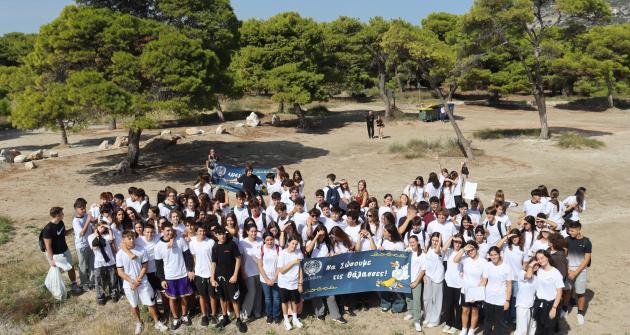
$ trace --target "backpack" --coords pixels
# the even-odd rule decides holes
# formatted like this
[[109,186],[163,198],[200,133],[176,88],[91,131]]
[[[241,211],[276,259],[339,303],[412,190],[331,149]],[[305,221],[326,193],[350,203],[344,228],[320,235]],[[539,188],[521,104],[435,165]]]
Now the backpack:
[[333,207],[339,207],[340,200],[339,191],[338,193],[339,186],[335,186],[333,187],[328,187],[328,190],[327,190],[325,199],[327,203],[328,203]]
[[46,252],[46,249],[43,237],[43,228],[40,232],[38,239],[39,248],[41,251],[42,252]]
[[[265,244],[261,245],[261,261],[264,257],[264,245]],[[277,244],[275,244],[276,253],[279,254],[279,245]]]
[[[497,221],[497,223],[495,223],[499,226],[497,226],[499,234],[500,234],[500,238],[503,238],[504,236],[502,229],[503,223],[501,221]],[[489,233],[488,224],[489,224],[487,220],[485,224],[485,228]]]

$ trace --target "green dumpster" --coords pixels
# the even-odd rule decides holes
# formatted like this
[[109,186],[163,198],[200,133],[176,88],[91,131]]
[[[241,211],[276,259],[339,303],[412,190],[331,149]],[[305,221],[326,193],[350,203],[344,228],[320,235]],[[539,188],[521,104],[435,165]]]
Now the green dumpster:
[[[426,122],[430,122],[434,121],[439,120],[442,104],[436,104],[434,105],[423,106],[419,106],[419,120]],[[451,111],[454,113],[454,104],[450,103],[448,105]],[[445,119],[449,119],[447,115]]]

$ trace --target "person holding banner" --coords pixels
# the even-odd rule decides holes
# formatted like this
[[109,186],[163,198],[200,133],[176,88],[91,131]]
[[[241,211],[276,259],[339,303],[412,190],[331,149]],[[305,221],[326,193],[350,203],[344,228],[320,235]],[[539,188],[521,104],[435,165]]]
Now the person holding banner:
[[417,332],[422,332],[422,326],[420,321],[422,304],[422,285],[424,274],[426,272],[420,270],[425,266],[426,254],[420,244],[417,236],[411,234],[408,239],[409,248],[408,249],[411,253],[411,281],[410,288],[412,289],[412,293],[406,296],[407,310],[407,315],[405,316],[405,320],[414,320],[414,326]]
[[[287,247],[280,252],[277,265],[278,267],[278,285],[280,289],[280,296],[282,303],[282,308],[284,316],[284,325],[287,330],[291,330],[294,327],[302,329],[303,325],[299,320],[297,315],[298,305],[301,301],[302,285],[303,274],[300,266],[300,262],[304,257],[299,247],[300,243],[299,237],[292,236],[287,238]],[[292,312],[292,321],[289,320],[289,307]]]
[[[404,251],[405,249],[404,243],[394,223],[390,222],[384,226],[383,237],[379,250],[386,251]],[[405,301],[400,293],[392,292],[380,292],[380,307],[383,312],[401,313],[405,307]],[[393,213],[387,212],[382,216],[384,217],[389,216],[393,222]]]
[[478,244],[474,241],[470,241],[464,247],[457,252],[453,259],[453,262],[463,264],[463,278],[461,298],[462,304],[462,330],[459,335],[474,335],[477,326],[480,306],[483,300],[485,291],[481,284],[485,260],[478,252],[479,248]]

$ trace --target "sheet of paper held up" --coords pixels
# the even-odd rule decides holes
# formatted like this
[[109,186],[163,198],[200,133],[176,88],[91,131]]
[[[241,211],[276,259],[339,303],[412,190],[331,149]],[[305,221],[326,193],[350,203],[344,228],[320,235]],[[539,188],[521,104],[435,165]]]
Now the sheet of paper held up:
[[465,199],[471,200],[474,199],[476,193],[477,187],[477,183],[468,181],[466,181],[465,186],[462,197]]

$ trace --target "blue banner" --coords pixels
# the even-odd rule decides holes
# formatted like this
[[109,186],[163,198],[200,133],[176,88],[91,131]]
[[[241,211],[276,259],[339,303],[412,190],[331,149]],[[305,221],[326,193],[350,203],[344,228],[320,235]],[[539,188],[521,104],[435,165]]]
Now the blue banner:
[[398,251],[380,251],[375,250],[355,253],[347,253],[330,257],[304,259],[301,264],[303,271],[303,299],[310,299],[315,297],[373,291],[382,291],[404,293],[410,293],[410,253]]
[[[238,167],[230,165],[217,164],[214,168],[211,178],[211,183],[232,192],[237,192],[241,190],[242,184],[236,181],[241,175],[245,174],[245,167]],[[263,183],[263,185],[257,185],[256,190],[264,195],[268,194],[265,186],[266,174],[271,173],[275,173],[275,168],[254,168],[253,173],[259,177]]]

